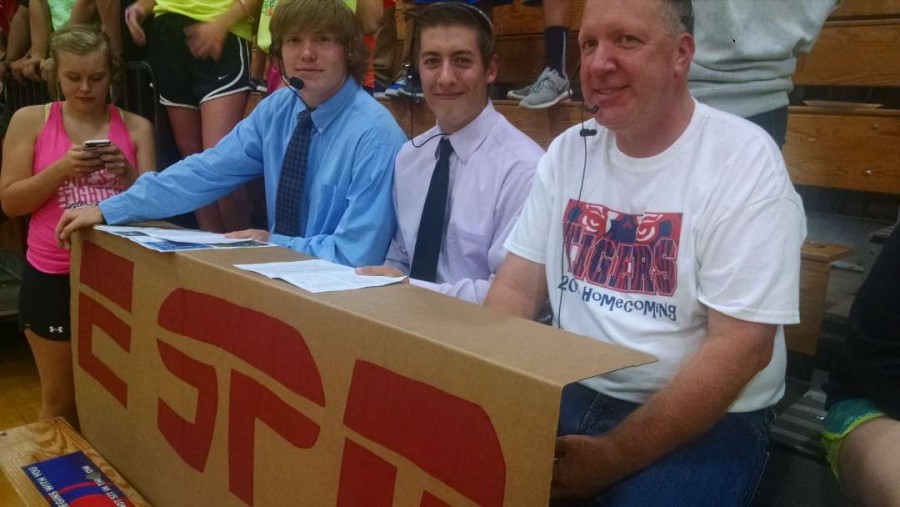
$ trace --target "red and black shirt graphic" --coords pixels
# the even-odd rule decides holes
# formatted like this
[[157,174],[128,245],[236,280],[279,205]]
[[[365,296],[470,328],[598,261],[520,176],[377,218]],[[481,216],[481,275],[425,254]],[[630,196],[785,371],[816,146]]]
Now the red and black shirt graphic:
[[634,215],[615,211],[603,205],[587,203],[570,198],[563,218],[564,244],[568,266],[573,278],[594,286],[607,288],[622,293],[633,293],[671,297],[677,288],[677,263],[682,220],[682,213],[648,212],[638,215]]

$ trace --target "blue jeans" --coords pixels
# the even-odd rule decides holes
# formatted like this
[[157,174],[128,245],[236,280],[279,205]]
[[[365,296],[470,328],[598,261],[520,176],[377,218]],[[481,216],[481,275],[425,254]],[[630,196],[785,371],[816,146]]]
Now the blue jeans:
[[781,150],[784,146],[786,138],[786,130],[788,115],[788,107],[786,106],[772,110],[745,118],[758,125],[768,132]]
[[[768,460],[769,428],[775,414],[770,408],[754,412],[727,414],[703,436],[674,450],[656,462],[610,487],[594,499],[581,503],[566,503],[561,505],[625,506],[712,506],[721,507],[750,505]],[[577,434],[600,436],[613,428],[641,405],[611,398],[579,384],[570,384],[563,389],[558,435]]]

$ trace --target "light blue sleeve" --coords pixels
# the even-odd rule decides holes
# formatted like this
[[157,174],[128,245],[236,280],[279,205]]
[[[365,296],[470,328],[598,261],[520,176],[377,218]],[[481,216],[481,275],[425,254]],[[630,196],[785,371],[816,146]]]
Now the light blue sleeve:
[[392,200],[393,170],[395,157],[405,139],[401,134],[392,140],[386,139],[385,133],[371,132],[357,144],[357,150],[352,162],[352,180],[346,196],[348,205],[333,234],[322,234],[305,237],[294,237],[276,234],[271,235],[270,242],[320,258],[355,267],[382,264],[396,225],[395,215]]
[[260,104],[251,115],[244,119],[214,147],[180,161],[161,172],[145,173],[125,192],[100,203],[100,210],[107,223],[114,224],[166,218],[193,211],[216,200],[263,173],[262,128],[268,120],[267,108]]

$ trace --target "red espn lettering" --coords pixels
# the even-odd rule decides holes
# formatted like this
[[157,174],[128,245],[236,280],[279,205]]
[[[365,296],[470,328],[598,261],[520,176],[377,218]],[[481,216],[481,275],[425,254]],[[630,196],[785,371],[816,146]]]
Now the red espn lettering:
[[[131,338],[131,328],[108,309],[84,293],[79,293],[78,339],[78,365],[113,396],[123,407],[127,407],[128,385],[111,368],[93,353],[93,331],[95,325],[107,333],[117,345],[127,352],[130,352]],[[131,311],[133,282],[133,263],[90,242],[84,242],[80,268],[80,283],[92,288],[115,304],[127,311]]]
[[337,507],[392,507],[393,499],[397,468],[379,456],[350,440],[346,438],[342,459],[337,503]]
[[127,384],[105,363],[94,354],[92,349],[93,341],[93,331],[95,325],[104,331],[126,352],[130,352],[131,338],[131,327],[116,316],[109,310],[83,293],[79,296],[78,345],[78,360],[79,366],[111,394],[122,406],[127,408]]
[[[417,380],[411,379],[369,362],[356,361],[344,416],[344,424],[361,436],[396,453],[481,506],[500,506],[504,502],[506,467],[499,441],[489,417],[480,406]],[[171,292],[159,309],[157,323],[162,329],[225,350],[293,392],[324,408],[325,395],[320,373],[302,335],[289,325],[273,317],[206,294],[179,288]],[[296,448],[311,448],[318,439],[321,427],[259,382],[237,371],[231,371],[229,398],[228,446],[229,490],[249,506],[253,504],[255,421],[262,421]],[[201,472],[206,468],[219,408],[216,368],[188,356],[171,344],[157,339],[158,352],[166,370],[197,390],[197,406],[193,423],[175,412],[163,399],[157,398],[157,428],[185,463]],[[345,440],[337,500],[340,507],[392,505],[397,467],[349,438]],[[92,352],[94,326],[105,331],[124,351],[131,352],[131,326],[83,292],[79,295],[78,364],[127,408],[127,384]],[[132,311],[133,263],[86,241],[81,264],[81,282],[128,311]],[[422,492],[421,507],[443,507],[449,504],[427,491]]]
[[449,504],[441,500],[430,493],[425,491],[422,498],[420,502],[420,507],[451,507]]
[[132,311],[132,295],[134,266],[132,262],[90,242],[84,241],[80,267],[80,283],[92,288],[126,311]]
[[169,295],[159,309],[158,323],[161,328],[222,349],[241,359],[280,383],[293,392],[321,406],[325,406],[325,397],[320,375],[313,358],[301,334],[294,328],[275,318],[214,296],[178,288]]
[[218,400],[217,380],[215,368],[190,357],[165,342],[157,340],[158,351],[165,367],[174,375],[197,389],[197,403],[195,421],[192,423],[179,415],[160,397],[157,401],[157,425],[164,437],[188,465],[201,472],[204,470],[210,449],[215,425]]
[[230,490],[248,505],[253,505],[255,423],[257,419],[263,422],[295,447],[303,449],[312,447],[319,435],[319,426],[314,422],[280,399],[266,387],[251,378],[236,371],[232,371],[229,406],[229,448],[228,453]]
[[[499,506],[503,504],[506,472],[504,457],[494,428],[483,408],[471,402],[444,392],[428,384],[405,377],[370,362],[357,361],[354,371],[344,417],[344,424],[361,435],[400,454],[428,473],[482,506]],[[357,476],[367,474],[365,470],[342,469],[341,482],[358,480]]]
[[[325,396],[318,368],[301,334],[294,328],[275,318],[216,297],[184,289],[176,289],[166,299],[159,309],[158,323],[161,328],[229,352],[280,383],[295,393],[325,407]],[[229,487],[232,492],[247,504],[253,505],[255,421],[260,420],[299,449],[312,447],[319,435],[319,426],[254,379],[232,370],[229,405]],[[198,389],[197,423],[192,425],[175,413],[160,414],[157,425],[166,439],[190,466],[202,471],[209,453],[215,422],[216,402],[213,396],[217,391],[214,372],[198,378],[189,378],[184,371],[176,372],[180,365],[166,362],[167,369]],[[169,353],[169,360],[177,360],[162,341],[160,354]],[[211,423],[201,423],[201,417],[208,417]],[[193,431],[190,438],[180,430]],[[209,369],[213,367],[188,359]],[[199,443],[203,449],[190,449]],[[165,404],[160,398],[159,407]]]

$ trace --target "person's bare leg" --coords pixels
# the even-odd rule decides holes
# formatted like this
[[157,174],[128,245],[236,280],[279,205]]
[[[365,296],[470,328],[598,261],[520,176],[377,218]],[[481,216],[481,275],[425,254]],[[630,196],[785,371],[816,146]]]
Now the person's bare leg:
[[571,18],[571,0],[543,0],[544,27],[556,26],[569,27]]
[[67,341],[55,341],[42,338],[27,328],[24,333],[31,348],[37,367],[41,383],[41,406],[40,419],[46,419],[62,416],[78,430],[78,419],[76,407],[73,376],[71,342]]
[[842,485],[851,500],[859,505],[870,506],[900,506],[900,421],[885,417],[880,417],[866,422],[851,431],[842,442],[838,459]]
[[[204,148],[201,127],[201,115],[199,110],[188,108],[167,106],[167,112],[177,147],[182,158],[201,152]],[[198,209],[195,213],[199,228],[204,231],[215,232],[225,232],[217,204],[213,203]]]
[[545,66],[556,70],[562,75],[566,75],[566,52],[568,32],[571,21],[571,0],[543,0],[545,50]]
[[[243,118],[248,96],[248,92],[239,92],[203,102],[200,107],[203,149],[212,147],[235,127],[234,126]],[[221,198],[217,201],[219,214],[224,232],[239,231],[251,228],[251,210],[249,197],[246,186],[242,186],[230,194]]]

